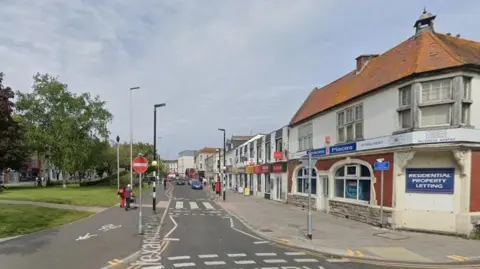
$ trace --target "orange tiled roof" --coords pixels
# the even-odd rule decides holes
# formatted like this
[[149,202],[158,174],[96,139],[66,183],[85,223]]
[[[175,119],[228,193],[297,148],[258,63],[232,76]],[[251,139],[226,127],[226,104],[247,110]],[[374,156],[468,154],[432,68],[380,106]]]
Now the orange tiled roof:
[[307,98],[303,104],[291,120],[289,125],[294,125],[302,121],[319,113],[351,99],[411,75],[431,71],[461,66],[471,64],[476,65],[480,65],[480,42],[471,41],[460,38],[428,31],[424,31],[417,36],[412,37],[390,50],[370,61],[358,75],[355,70],[335,81],[321,88],[315,88]]
[[216,150],[218,149],[209,147],[205,147],[198,152],[200,153],[207,153],[212,154],[216,153]]

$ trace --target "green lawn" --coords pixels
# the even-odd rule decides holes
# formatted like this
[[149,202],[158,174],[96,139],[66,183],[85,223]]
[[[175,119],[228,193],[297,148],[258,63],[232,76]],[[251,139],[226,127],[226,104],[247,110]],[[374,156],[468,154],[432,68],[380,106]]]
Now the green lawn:
[[31,205],[9,205],[0,207],[0,238],[15,236],[58,226],[84,218],[94,214],[91,212],[85,212],[59,209],[33,206]]

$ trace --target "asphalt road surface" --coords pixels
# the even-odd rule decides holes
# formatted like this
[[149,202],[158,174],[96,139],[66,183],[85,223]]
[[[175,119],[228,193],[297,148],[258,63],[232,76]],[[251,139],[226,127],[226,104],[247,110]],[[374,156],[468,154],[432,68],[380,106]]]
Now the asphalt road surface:
[[193,268],[206,269],[212,268],[275,269],[362,269],[392,268],[368,264],[354,263],[347,260],[336,258],[326,258],[319,255],[313,255],[298,249],[292,249],[260,238],[221,208],[207,196],[206,192],[202,190],[193,190],[189,185],[177,186],[173,189],[167,215],[158,235],[158,242],[151,241],[157,249],[155,253],[157,257],[155,261],[148,262],[148,254],[145,259],[138,259],[125,268],[134,269]]
[[[142,242],[142,237],[137,235],[138,227],[138,210],[131,210],[127,212],[123,209],[118,207],[113,207],[84,220],[55,229],[51,229],[17,238],[0,243],[0,269],[29,269],[33,268],[58,269],[99,269],[109,264],[108,262],[116,259],[120,259],[138,250]],[[144,204],[151,205],[152,201],[151,189],[144,189]],[[143,209],[145,221],[151,220],[153,215],[151,206]],[[162,188],[157,188],[157,200],[168,200]],[[166,208],[157,208],[157,216],[161,216]]]

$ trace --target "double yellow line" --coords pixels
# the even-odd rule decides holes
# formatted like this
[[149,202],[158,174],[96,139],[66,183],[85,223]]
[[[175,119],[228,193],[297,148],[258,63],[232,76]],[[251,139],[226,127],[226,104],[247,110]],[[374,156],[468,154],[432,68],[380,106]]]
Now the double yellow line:
[[[166,250],[170,242],[171,241],[162,241],[161,246],[161,248],[159,254],[160,255]],[[126,268],[129,269],[139,269],[144,265],[140,264],[136,264],[132,265]]]

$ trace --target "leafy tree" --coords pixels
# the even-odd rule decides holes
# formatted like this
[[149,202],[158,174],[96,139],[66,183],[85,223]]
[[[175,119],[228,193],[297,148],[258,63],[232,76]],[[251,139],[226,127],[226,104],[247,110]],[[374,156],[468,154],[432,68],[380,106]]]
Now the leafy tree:
[[9,100],[15,97],[11,87],[3,87],[3,80],[4,74],[0,72],[0,173],[6,168],[18,169],[28,161],[29,153],[24,142],[24,131],[21,124],[12,116],[14,103]]
[[16,109],[26,126],[26,136],[30,147],[40,154],[48,154],[50,161],[59,169],[66,172],[72,172],[83,171],[92,167],[91,153],[97,145],[95,141],[107,141],[109,133],[107,125],[112,119],[112,115],[105,107],[105,102],[100,100],[98,96],[92,98],[89,93],[76,94],[69,91],[67,85],[60,82],[58,77],[54,77],[47,74],[35,74],[32,93],[17,92],[18,98]]
[[[153,162],[153,148],[152,144],[147,143],[137,142],[132,145],[133,159],[135,159],[138,155],[140,153],[151,162],[152,160]],[[130,161],[130,143],[125,142],[121,144],[120,144],[119,148],[120,152],[120,165],[122,168],[129,169]]]

